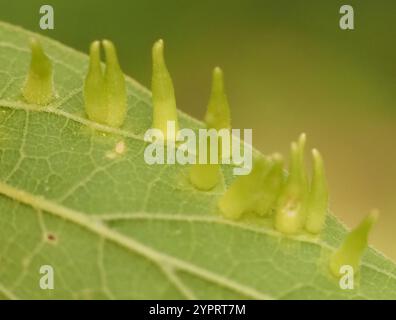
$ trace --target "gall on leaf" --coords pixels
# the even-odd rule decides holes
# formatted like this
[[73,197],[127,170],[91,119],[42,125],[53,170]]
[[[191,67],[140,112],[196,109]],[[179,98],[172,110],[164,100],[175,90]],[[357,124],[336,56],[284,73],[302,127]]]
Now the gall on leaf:
[[262,196],[262,189],[265,178],[270,168],[270,160],[260,157],[254,160],[252,171],[248,175],[238,176],[224,194],[219,198],[218,206],[223,216],[229,219],[239,219],[244,212],[255,211]]
[[211,93],[205,117],[205,122],[208,128],[213,128],[219,130],[225,128],[231,128],[231,123],[230,110],[227,98],[225,91],[223,71],[219,67],[215,67],[213,71],[212,78],[212,82]]
[[106,67],[103,74],[100,58],[100,41],[94,41],[90,47],[90,60],[88,72],[84,84],[84,90],[85,110],[90,120],[103,124],[118,128],[124,123],[126,115],[126,107],[127,103],[125,79],[124,75],[119,65],[115,47],[111,41],[107,40],[102,40],[106,59]]
[[300,231],[304,224],[306,212],[306,203],[308,191],[308,186],[306,172],[304,164],[304,152],[306,140],[306,134],[301,134],[298,141],[291,144],[291,157],[288,177],[279,197],[275,217],[275,228],[279,231],[286,234],[294,234]]
[[[213,69],[212,78],[212,83],[211,92],[205,117],[205,121],[207,129],[214,129],[218,131],[226,129],[230,130],[231,126],[230,111],[224,87],[224,79],[222,70],[218,67]],[[209,163],[210,153],[209,146],[206,151],[208,163],[198,163],[191,165],[189,175],[190,181],[197,189],[206,191],[214,188],[219,183],[221,176],[221,166],[217,163]],[[220,160],[222,156],[223,144],[222,136],[219,133],[218,146],[218,160]],[[197,152],[197,159],[199,159],[199,152]],[[207,142],[208,147],[210,143]]]
[[269,215],[275,207],[284,183],[284,175],[283,171],[284,163],[283,157],[277,153],[270,157],[270,167],[259,190],[262,193],[256,205],[255,212],[262,216]]
[[214,188],[219,182],[221,177],[220,168],[220,164],[213,164],[209,163],[205,164],[197,163],[190,168],[189,177],[191,184],[198,189],[204,191],[208,191]]
[[341,275],[340,271],[343,266],[347,265],[352,267],[355,274],[359,271],[360,261],[364,251],[368,245],[368,237],[371,230],[373,226],[378,219],[378,212],[374,210],[354,229],[347,234],[346,238],[338,250],[331,256],[329,265],[332,274],[336,277],[340,277]]
[[[214,188],[219,182],[221,178],[221,168],[219,162],[220,158],[219,157],[218,151],[216,151],[217,154],[212,155],[211,141],[212,137],[211,136],[201,135],[198,144],[195,154],[196,159],[195,163],[189,167],[189,179],[192,185],[196,188],[203,191],[208,191]],[[219,140],[217,138],[217,133],[215,132],[215,138],[214,143],[219,143]]]
[[[161,130],[165,140],[176,140],[176,135],[179,129],[175,93],[173,83],[164,59],[164,41],[161,39],[154,43],[152,50],[152,80],[151,85],[153,108],[153,120],[152,127]],[[168,121],[173,121],[175,125],[175,131],[168,135],[167,128]]]
[[328,209],[328,199],[329,199],[327,183],[324,168],[323,160],[321,154],[315,149],[312,150],[313,166],[313,172],[310,189],[308,197],[306,210],[307,214],[307,218],[305,224],[305,229],[309,232],[314,234],[318,234],[323,229],[325,222],[326,216]]
[[54,95],[53,82],[53,69],[51,61],[45,53],[39,40],[35,38],[30,38],[31,60],[29,69],[22,93],[28,103],[40,105],[45,105],[49,103]]

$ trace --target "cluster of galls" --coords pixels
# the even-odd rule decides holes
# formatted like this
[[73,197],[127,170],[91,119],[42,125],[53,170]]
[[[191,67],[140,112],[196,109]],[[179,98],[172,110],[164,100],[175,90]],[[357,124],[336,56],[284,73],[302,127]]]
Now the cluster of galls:
[[[291,144],[291,153],[288,174],[284,170],[284,162],[281,155],[275,154],[269,157],[256,157],[250,175],[238,176],[218,201],[218,207],[224,217],[230,219],[239,219],[244,213],[253,212],[259,215],[273,218],[274,227],[282,233],[290,235],[297,234],[304,229],[310,233],[317,234],[324,228],[328,207],[328,192],[322,157],[316,149],[312,149],[313,171],[310,182],[304,166],[304,153],[306,137],[303,133],[297,141]],[[126,117],[127,100],[124,74],[119,65],[115,48],[112,42],[103,39],[102,43],[106,58],[106,66],[103,72],[100,57],[100,41],[93,42],[90,47],[90,63],[84,86],[85,111],[90,120],[113,127],[121,127]],[[154,44],[152,51],[153,66],[152,81],[153,127],[162,130],[166,138],[167,122],[174,121],[178,131],[178,118],[173,83],[165,63],[163,51],[164,42],[160,40]],[[47,105],[54,96],[52,65],[38,41],[34,38],[31,42],[32,59],[26,82],[22,91],[25,98],[30,104]],[[343,244],[330,258],[330,268],[334,276],[338,276],[341,265],[351,265],[357,272],[362,254],[367,245],[368,234],[377,218],[376,213],[372,213],[356,228],[348,234]],[[224,87],[223,74],[220,68],[216,67],[213,72],[212,89],[205,118],[206,128],[221,129],[231,129],[230,111]],[[198,190],[210,190],[219,183],[221,175],[220,164],[193,164],[189,170],[190,181]]]

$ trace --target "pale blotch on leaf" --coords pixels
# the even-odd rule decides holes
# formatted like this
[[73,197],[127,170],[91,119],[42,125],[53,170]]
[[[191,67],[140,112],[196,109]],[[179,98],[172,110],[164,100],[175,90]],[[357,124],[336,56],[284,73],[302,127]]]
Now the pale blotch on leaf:
[[324,226],[325,222],[326,214],[328,210],[328,190],[326,178],[324,168],[323,160],[319,152],[315,149],[312,150],[313,164],[313,172],[311,184],[307,202],[307,217],[305,225],[305,229],[310,232],[316,234],[320,233]]
[[27,102],[32,103],[30,104],[44,105],[48,104],[51,100],[54,94],[53,83],[53,69],[51,61],[45,53],[40,42],[35,38],[30,39],[31,57],[31,61],[26,81],[22,90],[22,93]]
[[153,108],[153,127],[162,131],[165,139],[175,140],[176,136],[168,137],[167,126],[168,121],[174,121],[175,125],[175,133],[178,133],[178,119],[175,94],[172,80],[164,60],[164,41],[161,39],[154,43],[152,50],[152,80],[151,84]]
[[114,159],[119,156],[123,155],[126,151],[126,146],[124,141],[122,139],[115,144],[114,150],[110,151],[106,153],[106,157],[110,159]]
[[306,204],[308,192],[308,186],[306,172],[304,164],[304,152],[306,140],[306,134],[301,134],[297,143],[293,142],[291,146],[291,157],[288,177],[278,200],[277,208],[275,218],[275,228],[279,231],[286,234],[295,234],[301,230],[305,220]]
[[263,194],[262,189],[265,182],[265,178],[271,166],[269,160],[264,158],[256,158],[254,161],[252,170],[249,175],[238,176],[234,181],[226,192],[219,198],[218,206],[223,216],[230,219],[239,219],[243,213],[251,211],[256,211],[258,205],[262,199]]
[[115,152],[120,155],[124,153],[126,149],[125,143],[124,141],[121,141],[117,142],[117,143],[115,147]]
[[106,67],[103,74],[100,58],[100,41],[94,41],[90,47],[90,62],[88,71],[84,85],[84,90],[85,110],[90,120],[103,124],[118,128],[125,122],[127,101],[125,78],[119,64],[115,48],[112,42],[108,40],[102,40],[106,59]]
[[330,261],[330,269],[333,275],[337,277],[341,276],[340,272],[340,268],[344,265],[348,265],[352,267],[355,274],[359,271],[360,262],[364,251],[368,245],[368,236],[373,226],[378,218],[378,212],[374,210],[374,211],[367,216],[360,224],[347,235],[344,241],[338,250],[331,256]]

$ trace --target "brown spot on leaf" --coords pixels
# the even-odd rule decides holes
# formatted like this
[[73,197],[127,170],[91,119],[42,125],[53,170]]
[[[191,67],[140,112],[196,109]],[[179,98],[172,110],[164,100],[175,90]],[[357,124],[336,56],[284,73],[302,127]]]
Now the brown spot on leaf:
[[47,242],[52,243],[53,243],[53,244],[57,242],[57,237],[54,233],[48,232],[45,237],[45,240],[46,238]]

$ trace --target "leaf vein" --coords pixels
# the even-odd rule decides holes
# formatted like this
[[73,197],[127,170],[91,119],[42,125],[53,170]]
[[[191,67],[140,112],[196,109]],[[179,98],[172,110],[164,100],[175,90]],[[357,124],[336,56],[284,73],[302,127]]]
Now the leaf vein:
[[125,249],[140,255],[145,258],[158,264],[165,263],[172,267],[184,271],[242,294],[254,299],[272,299],[271,297],[253,288],[241,284],[228,278],[222,276],[186,261],[177,258],[158,251],[130,237],[128,237],[113,230],[98,221],[96,221],[84,214],[45,199],[44,197],[34,195],[22,190],[17,189],[0,181],[0,193],[14,200],[37,209],[44,211],[65,220],[75,224],[116,244]]

